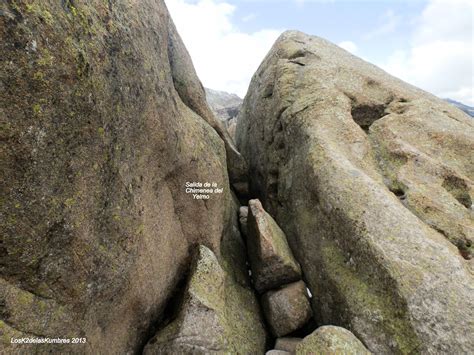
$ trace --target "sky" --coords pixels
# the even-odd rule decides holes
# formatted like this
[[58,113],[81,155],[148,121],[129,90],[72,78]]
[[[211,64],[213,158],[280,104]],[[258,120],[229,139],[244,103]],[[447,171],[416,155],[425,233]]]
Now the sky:
[[177,28],[191,56],[198,75],[206,87],[238,94],[244,97],[252,76],[275,41],[283,31],[292,29],[325,38],[394,75],[408,82],[443,98],[449,98],[474,106],[474,53],[473,30],[474,0],[468,0],[165,0]]

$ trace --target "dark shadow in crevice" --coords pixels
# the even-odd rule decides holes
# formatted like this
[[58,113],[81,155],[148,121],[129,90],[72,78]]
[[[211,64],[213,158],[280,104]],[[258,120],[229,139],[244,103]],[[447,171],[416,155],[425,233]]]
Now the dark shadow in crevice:
[[469,240],[465,240],[464,243],[460,243],[458,244],[462,244],[457,246],[460,254],[463,258],[467,260],[471,260],[473,258],[471,248],[472,250],[472,242]]
[[371,125],[376,121],[387,115],[386,111],[387,105],[385,104],[372,104],[374,105],[366,104],[357,104],[353,103],[352,105],[351,114],[354,121],[367,133],[368,133]]
[[442,186],[445,189],[461,204],[466,208],[470,209],[472,205],[472,200],[469,194],[468,190],[468,186],[466,182],[462,178],[452,175],[448,175],[444,180]]
[[436,226],[432,226],[432,228],[442,235],[449,241],[454,245],[456,246],[458,250],[460,255],[466,260],[470,260],[473,257],[471,249],[472,247],[472,243],[471,241],[467,239],[463,239],[455,241],[452,240],[449,236],[447,232],[446,232],[442,229]]
[[184,301],[185,290],[189,279],[190,270],[189,265],[184,272],[178,272],[177,274],[181,276],[172,293],[168,299],[164,308],[155,321],[151,322],[150,325],[143,336],[143,340],[135,353],[137,355],[142,354],[145,347],[148,343],[154,343],[154,340],[158,332],[163,329],[177,318],[178,315]]
[[309,335],[317,329],[320,326],[315,320],[313,316],[304,326],[293,332],[289,334],[284,336],[284,337],[297,338],[304,338]]
[[396,187],[389,188],[390,191],[398,198],[402,201],[405,201],[407,197],[405,192],[404,189],[398,186]]

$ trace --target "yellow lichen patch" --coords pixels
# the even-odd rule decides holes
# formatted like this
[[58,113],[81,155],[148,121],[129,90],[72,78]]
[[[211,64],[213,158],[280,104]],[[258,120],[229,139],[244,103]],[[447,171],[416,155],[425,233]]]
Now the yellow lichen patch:
[[34,104],[32,108],[35,115],[39,115],[42,112],[41,105],[37,103],[35,104]]
[[33,301],[33,296],[31,293],[27,292],[23,291],[25,292],[19,292],[17,295],[16,299],[18,303],[24,305],[28,305],[32,303]]
[[397,300],[392,296],[384,291],[379,287],[372,285],[370,280],[364,278],[363,273],[354,271],[346,264],[342,251],[335,245],[332,242],[328,241],[322,246],[321,250],[325,264],[325,269],[330,279],[333,280],[338,293],[351,303],[352,312],[367,318],[372,322],[376,322],[378,327],[383,327],[388,335],[389,333],[397,346],[403,353],[411,353],[420,346],[419,340],[411,327],[404,310],[398,304]]
[[68,207],[72,207],[75,203],[75,199],[73,198],[69,198],[65,200],[65,205]]
[[40,1],[36,1],[34,2],[26,5],[26,11],[38,17],[42,20],[49,25],[53,25],[53,17],[49,11],[45,9],[41,8]]
[[39,71],[35,72],[35,73],[33,77],[35,80],[39,80],[40,81],[44,79],[44,73],[42,71]]
[[54,64],[54,60],[55,58],[46,47],[41,51],[39,59],[37,60],[37,64],[40,66],[51,66]]

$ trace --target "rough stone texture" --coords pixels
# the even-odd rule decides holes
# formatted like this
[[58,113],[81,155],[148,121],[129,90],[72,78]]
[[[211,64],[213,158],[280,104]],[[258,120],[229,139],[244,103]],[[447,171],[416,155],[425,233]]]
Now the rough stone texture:
[[306,284],[302,281],[283,286],[281,289],[269,291],[262,296],[261,300],[263,311],[273,335],[280,337],[288,334],[302,327],[310,320],[312,313],[306,290]]
[[247,245],[254,286],[258,292],[263,292],[297,280],[301,279],[301,268],[295,260],[286,240],[286,236],[274,220],[263,208],[259,200],[250,200],[247,223]]
[[[18,351],[10,342],[10,336],[87,337],[87,345],[65,346],[20,346],[22,352],[132,353],[140,350],[146,340],[149,326],[160,321],[163,308],[188,264],[189,247],[203,242],[221,258],[221,239],[229,238],[228,231],[238,228],[236,209],[231,196],[226,168],[226,148],[238,171],[232,174],[236,179],[245,174],[245,168],[206,104],[204,92],[162,0],[126,1],[20,1],[1,2],[0,9],[0,150],[1,198],[0,215],[1,257],[0,306],[2,345],[9,352]],[[224,188],[224,193],[207,201],[194,200],[183,192],[185,181],[214,181]],[[227,141],[226,145],[216,131]]]
[[247,230],[248,212],[248,206],[241,206],[239,209],[239,221],[242,233],[245,236],[247,236]]
[[322,354],[327,355],[338,355],[342,354],[353,355],[367,355],[371,354],[360,341],[348,330],[340,327],[332,326],[322,326],[309,335],[305,337],[301,343],[296,348],[296,355],[318,355]]
[[277,338],[274,346],[275,350],[281,350],[286,351],[291,353],[295,353],[297,345],[302,341],[302,338],[286,337],[282,337],[284,338]]
[[[191,59],[172,22],[169,23],[172,28],[169,35],[169,44],[168,48],[169,54],[169,60],[172,72],[174,86],[183,102],[192,110],[204,119],[218,134],[224,141],[226,150],[228,171],[231,184],[235,186],[238,191],[242,188],[241,185],[248,183],[248,169],[245,161],[235,147],[231,137],[221,121],[215,117],[207,104],[205,91],[194,70]],[[193,75],[189,75],[191,69]]]
[[375,353],[474,353],[474,347],[474,283],[472,271],[472,256],[474,154],[474,121],[460,110],[429,94],[407,84],[322,39],[288,31],[280,37],[254,76],[238,120],[237,144],[249,164],[252,189],[285,232],[312,292],[315,317],[324,324],[340,325],[350,329]]
[[157,354],[260,354],[264,352],[266,339],[265,332],[260,318],[259,307],[252,290],[241,286],[223,270],[214,254],[206,247],[200,246],[191,274],[177,318],[160,331],[149,341],[144,350],[144,355]]
[[233,119],[228,120],[226,124],[227,130],[232,139],[235,141],[235,136],[237,124],[237,117],[231,118]]
[[270,350],[265,353],[265,355],[288,355],[292,353],[286,351],[280,350]]

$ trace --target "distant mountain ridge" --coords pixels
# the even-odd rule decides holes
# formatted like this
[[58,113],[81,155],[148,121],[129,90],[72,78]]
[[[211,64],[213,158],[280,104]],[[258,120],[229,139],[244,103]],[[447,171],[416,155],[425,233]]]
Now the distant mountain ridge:
[[219,119],[223,122],[227,130],[233,139],[235,137],[235,133],[237,120],[237,116],[241,108],[243,101],[238,95],[231,93],[205,88],[207,102],[211,109],[217,117]]
[[446,101],[453,105],[457,107],[461,110],[468,114],[469,116],[474,117],[474,107],[469,106],[454,100],[447,98],[444,100]]
[[209,105],[219,119],[223,121],[227,121],[237,116],[243,101],[240,97],[235,94],[206,88],[205,89],[207,101]]

